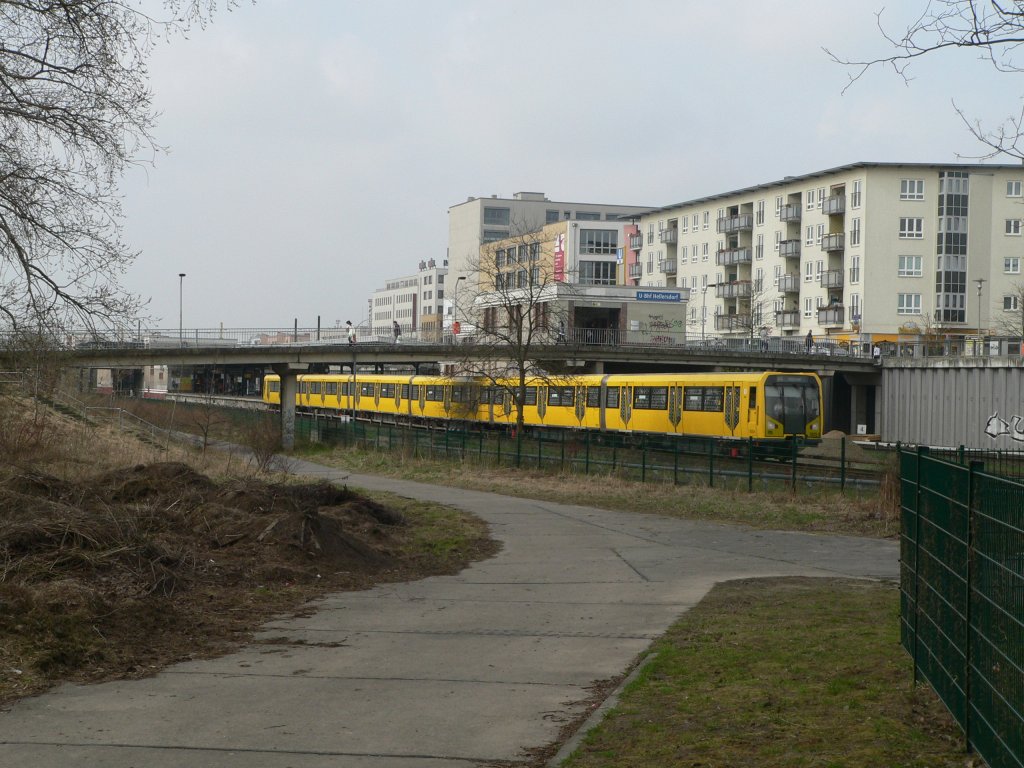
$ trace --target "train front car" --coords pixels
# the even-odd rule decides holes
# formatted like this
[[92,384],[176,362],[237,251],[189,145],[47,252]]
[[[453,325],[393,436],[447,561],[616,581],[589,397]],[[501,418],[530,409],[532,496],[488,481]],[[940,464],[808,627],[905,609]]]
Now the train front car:
[[808,441],[818,441],[822,436],[823,424],[821,382],[815,374],[767,373],[764,378],[763,388],[765,403],[765,438],[802,438]]

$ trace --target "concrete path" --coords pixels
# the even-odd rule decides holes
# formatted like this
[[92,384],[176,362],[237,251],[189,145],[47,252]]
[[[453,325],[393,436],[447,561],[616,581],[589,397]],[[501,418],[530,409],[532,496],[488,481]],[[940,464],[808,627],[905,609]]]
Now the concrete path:
[[0,766],[55,768],[64,766],[250,768],[460,768],[523,763],[528,750],[557,741],[561,725],[585,711],[591,684],[621,675],[647,646],[718,581],[747,577],[798,575],[897,578],[897,548],[895,542],[789,533],[764,532],[534,501],[348,473],[294,461],[297,471],[360,487],[456,505],[482,516],[505,546],[499,556],[454,575],[336,595],[320,601],[315,615],[269,623],[258,635],[259,642],[223,658],[176,665],[151,679],[86,686],[68,685],[0,712]]

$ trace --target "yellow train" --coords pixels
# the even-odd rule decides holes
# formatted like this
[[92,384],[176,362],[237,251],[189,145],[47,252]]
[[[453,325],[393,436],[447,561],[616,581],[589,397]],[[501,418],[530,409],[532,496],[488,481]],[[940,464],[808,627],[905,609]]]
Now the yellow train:
[[[821,380],[813,373],[739,372],[719,373],[617,374],[527,379],[523,400],[524,426],[566,428],[607,432],[705,436],[772,441],[799,438],[816,441],[823,434]],[[298,376],[296,408],[299,413],[340,414],[412,422],[439,420],[515,426],[518,380],[490,381],[472,378],[360,373],[356,374],[311,374]],[[264,378],[263,401],[280,406],[280,378],[270,374]]]

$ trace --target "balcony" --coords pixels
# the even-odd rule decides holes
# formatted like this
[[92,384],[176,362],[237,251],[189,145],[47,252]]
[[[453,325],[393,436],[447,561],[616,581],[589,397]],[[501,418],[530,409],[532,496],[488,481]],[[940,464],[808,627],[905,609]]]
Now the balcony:
[[726,266],[751,263],[751,249],[747,247],[724,249],[716,252],[716,264],[720,266]]
[[823,327],[828,326],[844,326],[844,307],[840,305],[830,305],[818,308],[817,312],[818,318],[818,324]]
[[643,247],[644,239],[642,234],[638,234],[636,235],[630,235],[629,240],[629,248],[634,251],[641,250]]
[[822,200],[822,213],[826,215],[842,215],[845,211],[845,195],[834,195]]
[[799,328],[801,320],[799,310],[784,310],[775,313],[775,323],[778,328],[783,329],[788,329]]
[[821,250],[827,252],[844,251],[845,234],[841,232],[837,233],[828,234],[822,237],[821,246]]
[[745,298],[750,296],[752,291],[752,285],[751,281],[733,281],[735,282],[720,283],[716,284],[716,298]]
[[786,258],[799,258],[801,253],[801,241],[798,239],[792,239],[788,240],[784,240],[779,242],[779,255]]
[[778,288],[781,293],[799,293],[800,289],[800,275],[795,273],[789,273],[779,276]]
[[789,204],[781,207],[779,215],[780,221],[787,223],[799,223],[801,220],[802,210],[800,205]]
[[753,227],[753,214],[738,214],[717,219],[717,232],[725,234],[731,234],[743,231],[750,231]]
[[730,314],[726,315],[715,315],[715,330],[728,332],[743,331],[749,331],[751,324],[751,314]]
[[676,274],[677,270],[677,259],[665,259],[660,262],[659,267],[659,271],[663,274]]
[[674,228],[669,228],[659,232],[659,242],[667,244],[674,244],[678,242],[678,230]]
[[828,288],[842,288],[844,281],[843,269],[835,269],[821,272],[819,275],[819,283],[821,287]]
[[631,279],[640,279],[643,275],[643,264],[639,262],[628,264],[628,277]]

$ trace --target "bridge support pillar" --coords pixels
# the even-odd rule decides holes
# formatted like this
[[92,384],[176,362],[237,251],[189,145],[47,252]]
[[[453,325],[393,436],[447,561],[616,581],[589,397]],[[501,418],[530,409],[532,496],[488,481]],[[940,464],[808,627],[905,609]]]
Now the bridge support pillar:
[[277,363],[272,366],[274,372],[280,376],[281,382],[280,398],[281,404],[280,416],[281,436],[281,450],[289,451],[294,448],[295,432],[295,406],[297,390],[297,375],[308,371],[309,363]]

